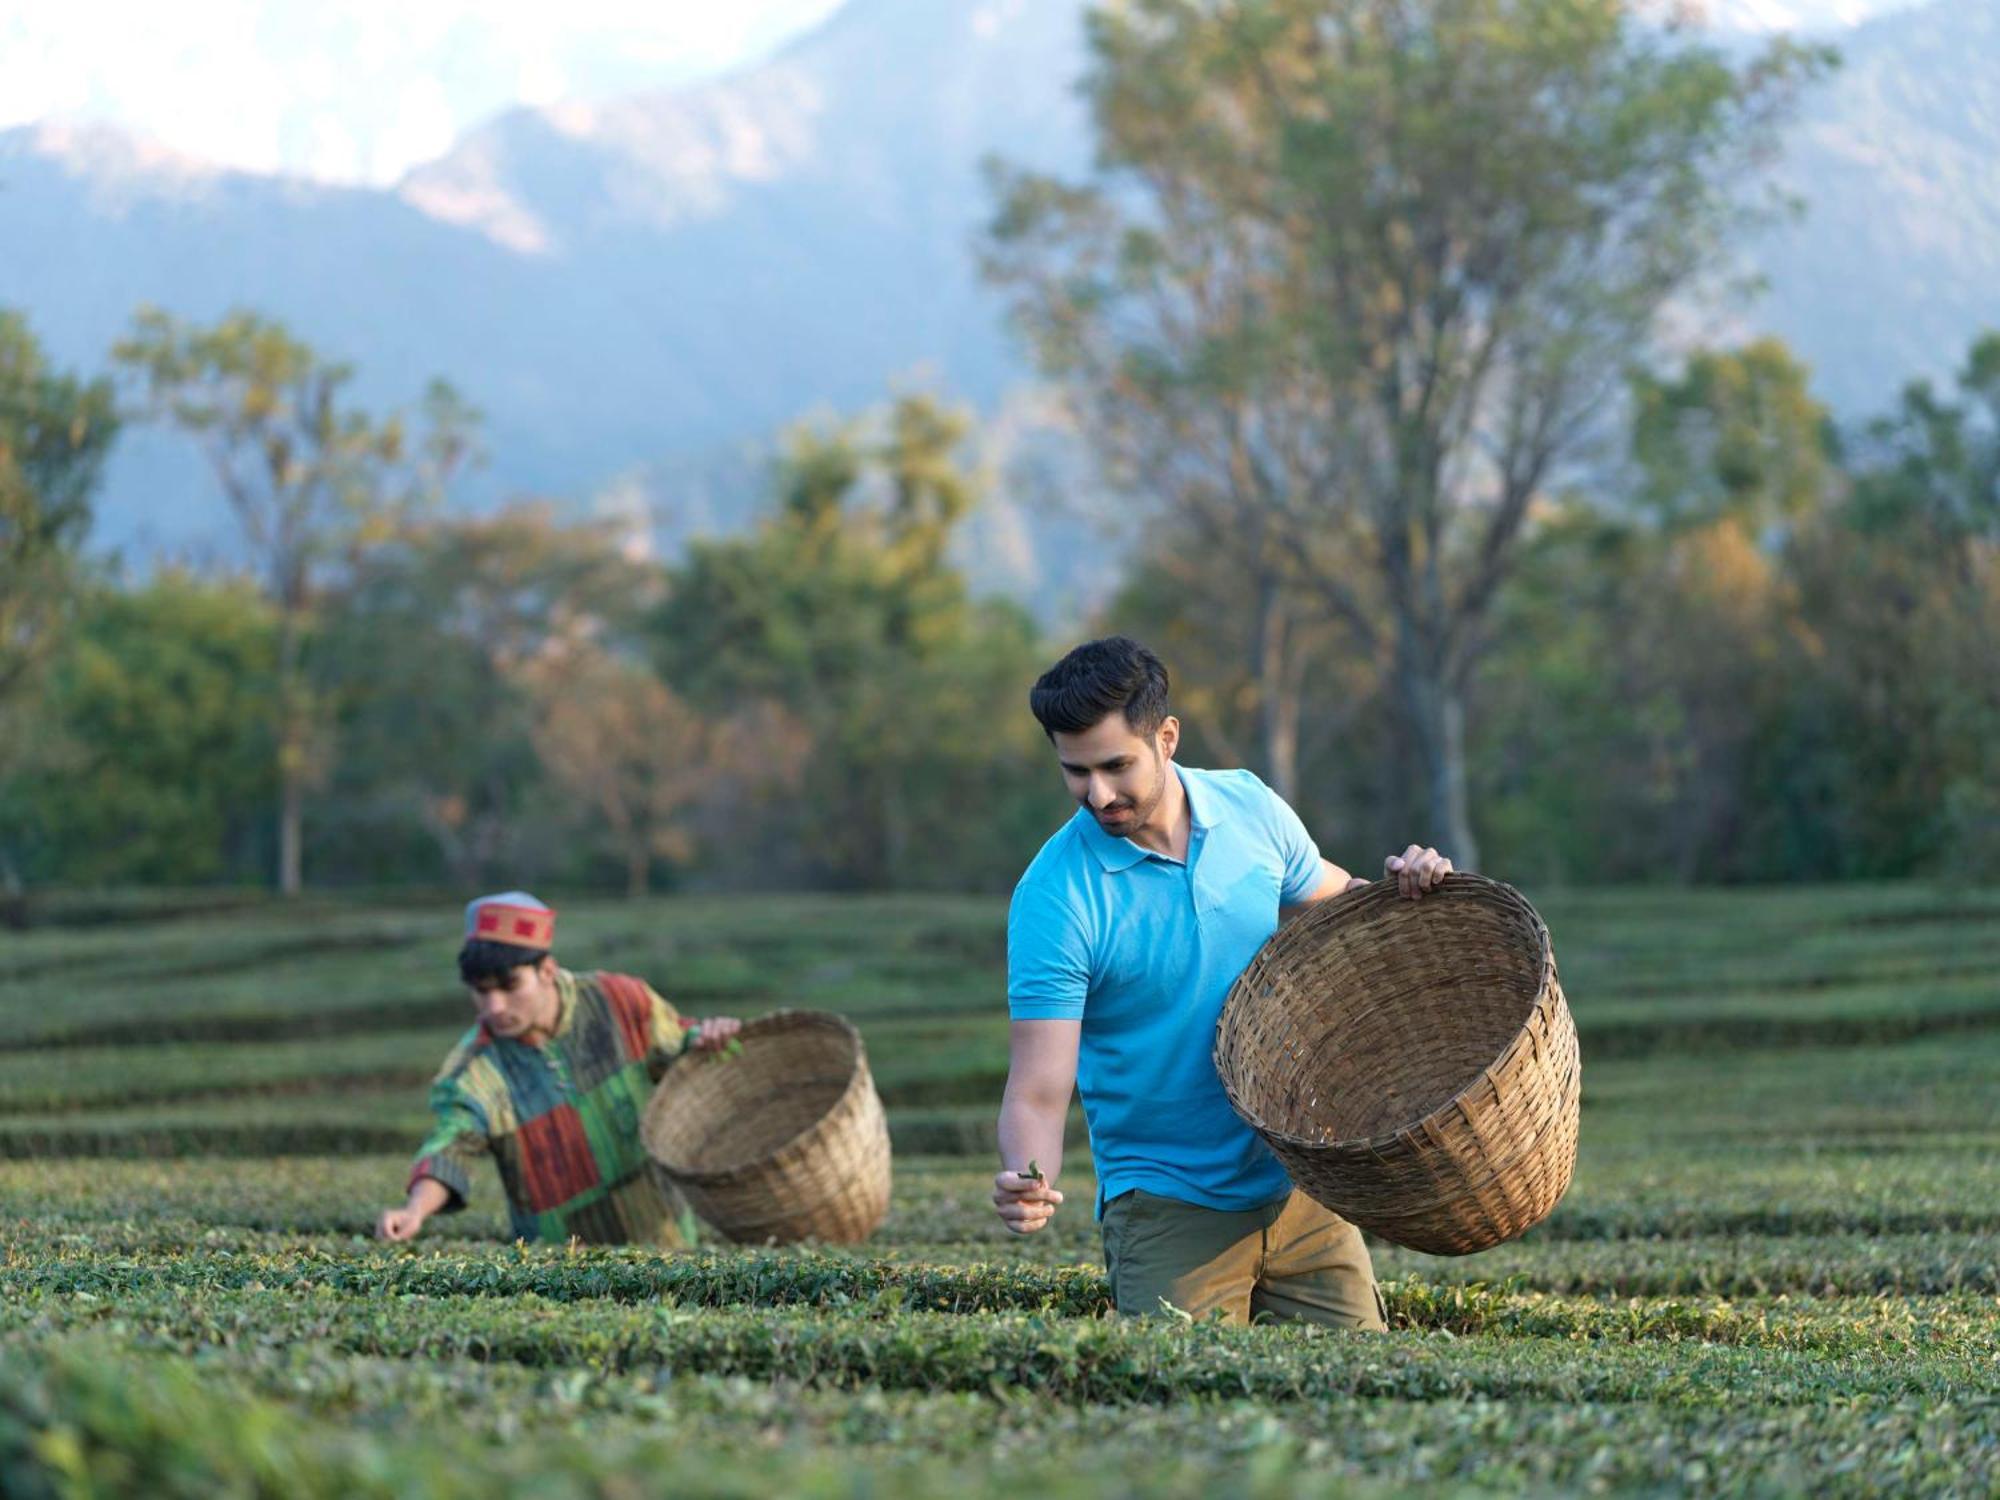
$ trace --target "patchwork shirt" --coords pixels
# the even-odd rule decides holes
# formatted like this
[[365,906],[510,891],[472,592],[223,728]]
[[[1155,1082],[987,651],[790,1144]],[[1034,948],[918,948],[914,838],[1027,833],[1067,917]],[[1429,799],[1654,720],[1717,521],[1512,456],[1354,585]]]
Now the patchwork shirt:
[[643,1150],[639,1120],[652,1087],[685,1044],[687,1033],[679,1014],[644,981],[627,975],[558,971],[559,1015],[553,1032],[540,1047],[491,1034],[482,1024],[472,1028],[452,1051],[431,1088],[430,1101],[437,1122],[414,1162],[410,1183],[429,1177],[452,1195],[444,1211],[461,1209],[470,1195],[473,1169],[487,1155],[496,1162],[517,1238],[598,1243],[679,1243],[679,1199]]

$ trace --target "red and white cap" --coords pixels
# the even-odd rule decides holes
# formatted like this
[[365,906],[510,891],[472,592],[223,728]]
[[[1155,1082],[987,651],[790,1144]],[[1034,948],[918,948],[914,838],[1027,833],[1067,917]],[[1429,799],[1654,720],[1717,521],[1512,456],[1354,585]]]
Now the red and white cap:
[[468,904],[465,915],[465,938],[504,943],[523,948],[546,951],[553,948],[556,911],[528,893],[517,890],[478,898]]

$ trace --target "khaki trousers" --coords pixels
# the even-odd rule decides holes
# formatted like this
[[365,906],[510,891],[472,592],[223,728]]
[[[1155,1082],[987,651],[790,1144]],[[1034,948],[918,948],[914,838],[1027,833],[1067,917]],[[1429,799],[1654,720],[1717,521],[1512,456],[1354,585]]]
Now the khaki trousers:
[[1113,1299],[1120,1314],[1142,1316],[1177,1308],[1198,1320],[1218,1315],[1229,1323],[1299,1320],[1361,1331],[1386,1331],[1386,1312],[1360,1230],[1296,1190],[1286,1199],[1248,1211],[1220,1211],[1134,1189],[1106,1204],[1101,1227]]

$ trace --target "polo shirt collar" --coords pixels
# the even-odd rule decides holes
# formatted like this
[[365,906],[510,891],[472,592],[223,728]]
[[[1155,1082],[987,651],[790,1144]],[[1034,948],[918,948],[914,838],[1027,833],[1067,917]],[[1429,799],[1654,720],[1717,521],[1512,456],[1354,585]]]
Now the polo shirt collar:
[[1226,809],[1224,802],[1200,776],[1190,776],[1176,767],[1176,772],[1181,781],[1188,800],[1191,822],[1194,827],[1205,830],[1211,829],[1224,821]]
[[[1121,872],[1147,860],[1154,852],[1136,844],[1130,839],[1108,835],[1087,808],[1079,808],[1077,815],[1086,842],[1107,872]],[[1224,811],[1221,801],[1196,777],[1190,777],[1175,764],[1175,773],[1180,780],[1187,799],[1192,827],[1206,831],[1223,821]]]

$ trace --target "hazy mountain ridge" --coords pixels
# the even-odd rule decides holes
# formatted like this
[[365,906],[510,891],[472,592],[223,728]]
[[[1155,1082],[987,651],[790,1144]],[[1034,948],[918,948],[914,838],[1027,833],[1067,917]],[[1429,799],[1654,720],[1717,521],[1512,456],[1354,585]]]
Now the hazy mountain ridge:
[[1778,174],[1785,187],[1808,202],[1805,219],[1757,245],[1754,256],[1770,287],[1750,319],[1787,337],[1813,367],[1819,390],[1838,408],[1853,415],[1879,409],[1911,378],[1953,373],[1979,329],[2000,327],[2000,0],[1941,0],[1922,9],[1876,19],[1841,38],[1842,67],[1830,86],[1808,101]]
[[[1072,85],[1082,66],[1081,0],[856,0],[766,63],[721,79],[605,103],[507,111],[387,193],[219,170],[114,132],[33,127],[0,134],[0,302],[23,307],[62,360],[94,369],[142,299],[208,318],[237,303],[267,309],[361,369],[370,401],[407,400],[433,371],[450,376],[488,413],[495,464],[468,492],[470,504],[520,492],[653,499],[668,538],[732,521],[757,487],[747,447],[812,409],[856,409],[919,377],[995,411],[1028,374],[972,264],[971,241],[988,210],[978,162],[989,153],[1074,173],[1089,159],[1088,131]],[[1813,212],[1751,248],[1773,291],[1746,321],[1785,335],[1817,369],[1822,389],[1851,413],[1880,407],[1909,376],[1950,370],[1981,323],[2000,323],[2000,0],[1935,0],[1928,8],[1885,14],[1839,37],[1849,64],[1808,106],[1781,171]],[[123,445],[104,495],[102,535],[144,551],[222,533],[220,505],[182,444],[153,435]],[[1724,21],[1832,24],[1854,0],[1727,0]],[[993,525],[1014,539],[1050,536],[1045,523],[1013,513]],[[1004,571],[1010,587],[1035,570],[1017,558]]]

